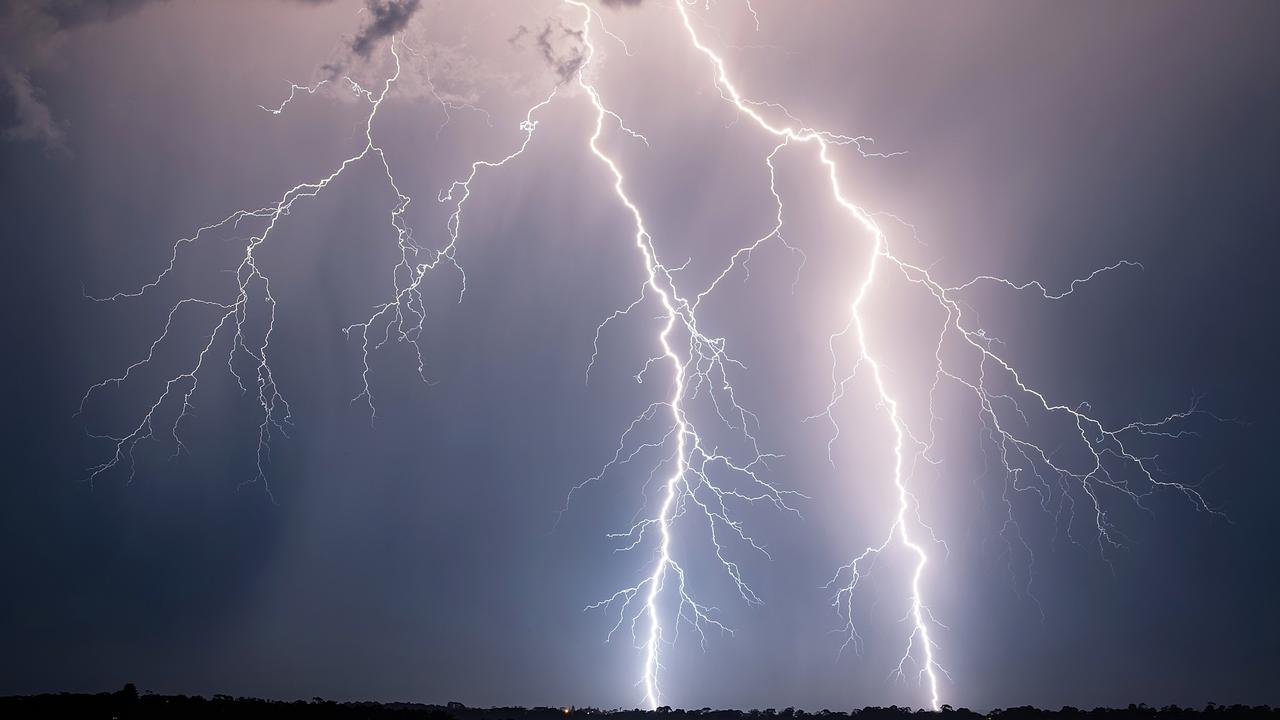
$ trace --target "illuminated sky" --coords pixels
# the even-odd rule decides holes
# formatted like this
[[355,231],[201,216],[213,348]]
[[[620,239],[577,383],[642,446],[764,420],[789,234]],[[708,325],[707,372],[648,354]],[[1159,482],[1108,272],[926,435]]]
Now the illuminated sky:
[[[84,299],[139,287],[163,268],[175,238],[325,174],[361,148],[368,105],[343,87],[342,74],[373,90],[391,73],[390,34],[416,50],[378,114],[376,132],[401,190],[415,199],[405,216],[421,245],[442,247],[451,206],[434,200],[478,160],[498,160],[520,146],[525,111],[573,74],[579,16],[555,2],[395,3],[370,13],[358,2],[130,3],[14,2],[3,7],[4,216],[13,256],[5,303],[10,391],[1,535],[7,566],[0,693],[114,688],[126,682],[163,692],[507,704],[640,705],[639,652],[585,606],[639,581],[652,553],[619,554],[606,536],[634,523],[649,465],[624,467],[564,498],[608,461],[630,420],[662,395],[664,376],[633,377],[656,351],[653,313],[632,315],[602,330],[589,384],[583,382],[599,323],[641,291],[631,220],[587,144],[596,112],[577,83],[564,81],[523,156],[475,178],[458,250],[468,283],[432,286],[422,341],[428,386],[402,344],[371,355],[377,422],[361,402],[361,348],[340,332],[386,299],[397,251],[388,213],[396,199],[378,163],[360,163],[284,217],[261,255],[278,302],[272,368],[292,407],[295,428],[272,445],[269,498],[255,476],[256,409],[224,371],[203,376],[178,459],[164,442],[141,445],[134,480],[120,468],[83,482],[112,446],[90,436],[134,424],[204,327],[183,322],[136,385],[107,389],[74,418],[83,391],[140,358],[177,298],[219,293],[244,246],[230,230],[195,245],[156,295],[105,305]],[[938,536],[925,582],[943,666],[942,701],[957,705],[1280,702],[1270,670],[1280,658],[1279,592],[1269,511],[1280,500],[1271,463],[1275,314],[1269,272],[1276,260],[1280,59],[1271,37],[1277,10],[1260,3],[755,3],[760,29],[742,2],[690,9],[705,42],[724,56],[738,86],[826,130],[873,137],[882,159],[839,148],[840,181],[861,206],[911,222],[884,221],[894,253],[954,286],[986,273],[1060,289],[1121,259],[1143,264],[1103,274],[1057,303],[991,286],[965,296],[982,327],[1045,395],[1120,425],[1199,406],[1248,424],[1196,422],[1197,435],[1150,444],[1170,478],[1194,485],[1230,520],[1201,512],[1179,492],[1152,495],[1147,514],[1112,496],[1107,505],[1127,547],[1101,557],[1094,537],[1020,496],[1013,504],[1027,547],[1002,541],[1004,479],[983,471],[995,453],[960,397],[938,401],[940,463],[911,478],[922,516]],[[736,633],[710,633],[705,651],[687,631],[664,655],[663,700],[681,706],[842,708],[927,702],[921,686],[887,678],[902,652],[906,556],[885,555],[858,606],[863,655],[839,655],[842,624],[823,585],[834,570],[883,536],[892,511],[891,446],[871,388],[857,386],[837,409],[842,431],[828,456],[829,425],[803,419],[825,409],[831,391],[829,337],[845,326],[868,241],[834,205],[811,156],[796,151],[776,161],[787,240],[805,255],[770,242],[698,309],[699,323],[734,352],[736,397],[758,414],[761,446],[779,454],[768,480],[796,493],[799,516],[759,506],[739,515],[773,558],[735,554],[763,606],[747,607],[693,536],[680,537],[698,593]],[[775,144],[719,97],[708,60],[690,46],[670,1],[602,8],[601,17],[631,51],[600,35],[592,82],[645,145],[615,132],[605,143],[678,286],[704,288],[738,248],[768,231],[775,213],[763,160]],[[909,418],[927,417],[937,309],[903,282],[879,284],[866,313],[868,335]],[[1034,439],[1069,462],[1072,450],[1050,423]],[[271,115],[294,83],[332,82]]]

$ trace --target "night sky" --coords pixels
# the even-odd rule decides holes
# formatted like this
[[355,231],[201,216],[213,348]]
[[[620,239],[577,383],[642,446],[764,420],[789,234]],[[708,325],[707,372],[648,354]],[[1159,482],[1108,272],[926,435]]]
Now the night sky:
[[[661,367],[635,377],[657,350],[658,306],[649,303],[601,330],[589,384],[584,380],[599,322],[638,297],[645,275],[607,171],[586,146],[595,117],[586,93],[561,77],[579,55],[581,14],[554,2],[263,2],[3,0],[0,4],[0,223],[6,240],[4,478],[0,488],[0,694],[114,690],[128,681],[157,692],[525,705],[640,706],[640,653],[625,630],[604,642],[616,616],[583,608],[643,579],[655,559],[651,545],[621,554],[617,538],[657,496],[645,481],[659,456],[616,469],[564,499],[612,458],[622,432],[671,382]],[[1280,214],[1280,5],[1268,2],[803,2],[755,0],[759,30],[744,3],[721,0],[688,12],[748,96],[780,103],[810,126],[873,138],[884,159],[836,149],[844,190],[882,220],[893,250],[953,287],[983,274],[1059,289],[1121,259],[1143,265],[1104,273],[1057,302],[987,284],[964,297],[1004,356],[1052,402],[1088,407],[1113,427],[1199,406],[1183,437],[1143,439],[1134,452],[1158,456],[1166,478],[1197,487],[1217,516],[1175,490],[1152,493],[1144,511],[1114,491],[1102,496],[1125,547],[1102,553],[1083,504],[1071,519],[1020,492],[1009,505],[972,397],[943,393],[937,404],[939,462],[911,478],[921,517],[937,534],[923,582],[936,628],[941,700],[956,706],[1280,703],[1280,585],[1275,458]],[[693,590],[735,633],[709,632],[704,650],[688,625],[664,654],[663,701],[675,706],[840,708],[928,704],[916,677],[890,678],[905,643],[906,554],[886,553],[857,600],[863,653],[846,652],[827,580],[889,527],[891,446],[882,411],[862,374],[835,413],[843,428],[827,459],[830,425],[819,419],[832,393],[829,337],[849,323],[849,302],[865,271],[867,236],[833,205],[812,149],[787,148],[776,161],[786,240],[806,256],[769,242],[698,308],[699,323],[733,353],[735,397],[757,414],[771,482],[791,492],[795,514],[757,503],[737,514],[773,560],[736,545],[731,553],[764,605],[745,605],[692,524],[677,536]],[[404,342],[370,353],[376,419],[361,400],[361,345],[340,332],[389,298],[398,249],[388,213],[397,201],[377,160],[363,160],[282,218],[258,257],[278,302],[270,362],[295,424],[272,442],[266,482],[254,481],[258,406],[227,371],[224,348],[203,372],[178,457],[166,429],[138,446],[136,463],[87,479],[113,448],[95,435],[127,433],[210,330],[209,314],[183,313],[150,367],[76,411],[87,388],[144,357],[178,298],[225,296],[251,227],[224,228],[183,249],[174,273],[144,297],[100,304],[85,298],[136,289],[165,267],[174,241],[241,208],[260,208],[360,151],[368,107],[340,78],[377,90],[390,71],[392,37],[414,49],[374,123],[421,246],[443,247],[450,206],[435,199],[478,160],[498,160],[520,146],[524,112],[562,82],[523,156],[474,180],[456,256],[468,275],[462,303],[456,276],[442,273],[426,295],[425,384]],[[631,51],[597,32],[593,78],[607,103],[649,146],[610,126],[603,144],[622,169],[660,255],[692,295],[774,222],[766,157],[775,145],[719,97],[708,60],[690,47],[672,0],[592,5]],[[909,418],[926,425],[938,312],[921,290],[886,272],[867,302],[868,335]],[[1047,452],[1072,463],[1071,429],[1048,422],[1034,436]],[[332,82],[271,115],[295,83]],[[1015,514],[1024,543],[1007,543],[1006,513]]]

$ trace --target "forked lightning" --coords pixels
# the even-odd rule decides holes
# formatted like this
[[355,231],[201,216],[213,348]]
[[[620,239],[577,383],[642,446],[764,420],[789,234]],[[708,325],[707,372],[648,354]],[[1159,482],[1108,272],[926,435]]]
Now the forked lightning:
[[[613,200],[631,221],[636,262],[642,272],[638,298],[606,317],[596,330],[586,371],[589,380],[608,326],[637,312],[657,311],[660,322],[652,355],[641,362],[636,381],[662,376],[663,394],[635,416],[600,472],[569,490],[566,510],[577,492],[633,461],[647,462],[649,483],[659,482],[656,500],[640,510],[632,524],[611,535],[621,550],[652,549],[654,559],[637,582],[587,607],[611,614],[610,638],[624,629],[642,654],[638,684],[650,709],[661,705],[663,656],[685,625],[705,644],[708,631],[731,632],[711,605],[696,600],[685,558],[693,533],[705,533],[707,547],[746,605],[762,602],[745,577],[735,551],[768,553],[735,516],[735,509],[761,502],[791,513],[798,493],[783,489],[766,475],[777,454],[761,450],[758,418],[739,402],[730,377],[746,369],[726,350],[726,340],[707,331],[697,319],[699,305],[736,267],[744,267],[761,244],[775,240],[804,262],[805,254],[783,238],[784,198],[776,183],[775,162],[780,153],[808,150],[831,202],[848,216],[851,241],[862,244],[864,263],[852,285],[847,324],[830,337],[832,387],[829,402],[815,417],[831,423],[829,451],[843,436],[834,412],[858,378],[866,380],[893,441],[882,450],[891,464],[892,507],[886,509],[882,541],[860,550],[828,582],[847,647],[862,649],[853,614],[860,587],[878,558],[895,547],[911,558],[905,595],[909,628],[893,675],[918,678],[930,708],[941,708],[945,673],[936,636],[945,628],[929,610],[927,569],[939,545],[912,486],[912,471],[920,462],[936,464],[937,417],[933,402],[940,387],[951,383],[973,398],[979,422],[1004,475],[1005,539],[1030,557],[1014,514],[1013,496],[1031,493],[1046,510],[1055,502],[1068,517],[1069,537],[1077,499],[1086,502],[1096,543],[1104,559],[1123,539],[1108,513],[1107,494],[1118,493],[1142,508],[1145,497],[1158,490],[1179,491],[1199,509],[1214,512],[1195,487],[1163,478],[1153,458],[1133,449],[1139,439],[1179,437],[1189,432],[1183,423],[1208,414],[1197,406],[1154,420],[1107,425],[1087,406],[1052,401],[997,351],[998,342],[983,331],[963,296],[976,285],[993,284],[1055,303],[1102,273],[1141,266],[1123,259],[1055,291],[1039,281],[1021,282],[985,274],[954,286],[894,253],[877,218],[894,216],[868,211],[849,198],[842,186],[839,153],[850,148],[859,157],[889,158],[899,153],[873,152],[870,139],[806,127],[780,103],[748,99],[730,76],[725,59],[701,39],[693,0],[675,0],[670,40],[682,43],[710,71],[715,90],[737,115],[777,142],[761,163],[776,205],[776,221],[765,233],[736,251],[709,286],[691,294],[678,286],[678,267],[665,264],[640,208],[629,194],[625,170],[609,149],[611,132],[622,142],[649,142],[607,106],[598,82],[602,62],[596,32],[630,50],[585,0],[561,0],[575,18],[576,56],[548,95],[528,109],[519,127],[522,139],[507,151],[472,163],[468,172],[438,196],[450,209],[441,246],[434,250],[419,244],[404,217],[413,199],[401,189],[374,128],[380,109],[402,74],[402,51],[419,54],[395,36],[389,46],[395,69],[375,92],[343,77],[345,90],[368,105],[363,147],[320,178],[296,185],[265,207],[237,211],[173,243],[168,263],[154,278],[135,290],[92,299],[108,303],[141,297],[174,275],[183,248],[223,229],[251,228],[226,298],[186,297],[171,305],[164,326],[141,359],[85,391],[80,411],[101,391],[135,380],[176,330],[204,316],[205,333],[182,369],[166,379],[138,422],[121,434],[101,435],[114,449],[89,475],[91,480],[123,465],[133,477],[137,444],[167,435],[178,454],[185,448],[181,431],[200,379],[217,354],[244,394],[252,393],[259,411],[255,480],[266,486],[271,440],[289,429],[291,413],[270,363],[277,302],[256,255],[287,216],[357,163],[376,159],[395,198],[387,217],[399,254],[390,274],[390,294],[368,317],[342,330],[360,344],[360,401],[375,419],[378,410],[370,383],[370,354],[393,340],[413,348],[420,378],[428,380],[421,342],[427,313],[424,286],[441,269],[455,274],[461,302],[467,279],[458,258],[466,203],[479,176],[520,158],[534,138],[540,112],[555,100],[586,101],[594,121],[584,144],[610,182]],[[927,427],[912,427],[867,327],[868,314],[893,310],[875,306],[872,290],[894,278],[907,282],[946,316],[936,329]],[[1048,418],[1065,418],[1073,431],[1056,441],[1076,446],[1086,463],[1062,461],[1032,438]],[[299,94],[313,95],[337,80],[290,87],[288,97],[267,113],[282,115]],[[698,428],[705,421],[734,439],[738,452],[725,451]],[[444,100],[427,76],[431,94],[444,111],[480,108]],[[760,17],[748,1],[745,6],[758,30]],[[851,353],[852,371],[841,370]],[[1029,574],[1019,588],[1030,592]]]

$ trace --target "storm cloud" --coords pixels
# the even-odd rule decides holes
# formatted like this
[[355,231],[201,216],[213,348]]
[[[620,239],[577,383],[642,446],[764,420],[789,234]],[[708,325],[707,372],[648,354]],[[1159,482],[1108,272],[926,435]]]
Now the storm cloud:
[[[4,103],[0,108],[0,138],[11,141],[39,142],[50,152],[67,153],[67,127],[47,105],[43,91],[33,78],[54,61],[69,32],[86,25],[112,22],[135,13],[148,6],[169,0],[0,0],[0,98]],[[381,39],[403,29],[420,5],[420,0],[367,0],[366,9],[371,19],[352,39],[350,46],[353,53],[365,58]],[[331,4],[334,0],[284,0],[290,4],[315,6]]]
[[582,31],[567,27],[562,21],[554,18],[545,22],[536,33],[525,25],[520,25],[507,41],[514,46],[520,46],[526,37],[532,37],[534,47],[546,64],[558,76],[560,85],[568,82],[580,68],[585,58],[585,50]]
[[413,15],[420,9],[421,4],[420,0],[368,0],[366,7],[371,20],[360,30],[351,42],[351,49],[357,55],[363,58],[368,58],[372,50],[380,40],[403,30],[408,24]]

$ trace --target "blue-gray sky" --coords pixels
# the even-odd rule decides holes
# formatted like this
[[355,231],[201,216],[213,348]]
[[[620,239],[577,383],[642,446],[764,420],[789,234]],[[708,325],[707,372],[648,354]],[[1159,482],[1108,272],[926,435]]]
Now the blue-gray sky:
[[[154,396],[160,372],[104,393],[74,418],[83,391],[141,357],[175,297],[225,291],[238,235],[226,231],[191,251],[155,297],[98,305],[83,298],[138,286],[165,265],[172,242],[240,207],[260,207],[357,151],[365,106],[328,89],[268,115],[294,82],[325,80],[337,66],[371,88],[388,71],[380,21],[425,54],[390,96],[377,124],[421,244],[440,246],[447,210],[434,199],[476,159],[500,158],[519,144],[522,113],[557,81],[535,40],[559,4],[425,2],[402,29],[393,10],[357,13],[362,3],[121,3],[110,12],[20,0],[4,4],[3,226],[12,252],[4,299],[9,392],[0,534],[7,579],[0,622],[0,693],[113,689],[128,681],[156,691],[503,704],[639,705],[638,652],[625,640],[603,643],[611,618],[581,609],[641,576],[652,556],[615,553],[605,534],[626,527],[640,505],[647,468],[624,469],[581,492],[557,525],[566,492],[609,460],[625,425],[661,392],[662,377],[631,379],[655,349],[648,316],[606,327],[590,385],[582,381],[598,322],[633,299],[642,284],[627,217],[586,145],[591,105],[571,90],[547,109],[527,153],[509,167],[477,176],[460,247],[469,287],[461,305],[447,284],[434,294],[423,344],[432,386],[421,384],[402,346],[373,355],[378,421],[350,398],[360,390],[359,348],[339,332],[387,297],[396,249],[387,213],[395,199],[375,162],[355,166],[320,197],[294,207],[261,255],[279,302],[273,364],[297,426],[272,446],[272,503],[253,478],[255,409],[224,371],[203,378],[181,458],[162,442],[140,447],[138,470],[83,480],[111,448],[88,433],[118,433]],[[1202,406],[1249,424],[1198,424],[1201,435],[1155,445],[1170,476],[1198,486],[1230,521],[1200,512],[1178,492],[1154,495],[1147,515],[1111,498],[1128,543],[1107,566],[1087,533],[1066,544],[1061,520],[1020,501],[1037,604],[1017,593],[1028,566],[1001,543],[1000,480],[981,477],[984,448],[975,415],[945,412],[946,462],[917,479],[922,514],[951,549],[928,566],[945,700],[956,705],[1280,702],[1272,674],[1280,655],[1280,583],[1275,572],[1274,353],[1280,64],[1268,2],[758,3],[759,32],[741,4],[724,1],[694,15],[750,96],[778,101],[812,125],[874,138],[890,160],[841,155],[844,183],[863,206],[911,220],[920,242],[895,224],[894,247],[953,285],[985,273],[1058,285],[1124,258],[1145,268],[1106,274],[1058,304],[991,290],[971,300],[1023,372],[1057,402],[1086,402],[1113,424],[1166,415],[1202,395]],[[835,568],[885,531],[887,455],[878,413],[865,389],[851,395],[830,466],[823,424],[801,422],[828,402],[828,336],[843,326],[866,240],[828,203],[811,156],[798,151],[778,161],[789,240],[809,256],[794,293],[795,256],[771,245],[699,312],[744,363],[738,393],[761,418],[761,443],[782,455],[769,478],[810,498],[795,502],[803,517],[759,509],[744,518],[774,559],[738,555],[764,606],[746,608],[711,566],[692,559],[702,600],[718,605],[735,635],[712,635],[704,652],[688,634],[668,653],[664,695],[675,706],[846,708],[871,704],[925,704],[920,686],[887,679],[903,644],[901,568],[888,558],[865,599],[864,655],[837,657],[839,621],[822,586]],[[763,158],[773,146],[724,106],[704,59],[683,44],[674,8],[657,1],[603,11],[632,54],[605,40],[597,79],[608,101],[651,145],[609,138],[661,252],[691,288],[707,283],[734,248],[768,229],[772,212]],[[870,323],[906,398],[917,404],[928,305],[906,288],[886,284]],[[184,323],[158,362],[174,368],[201,328]],[[427,66],[444,98],[486,110],[455,109],[448,125],[421,72]]]

